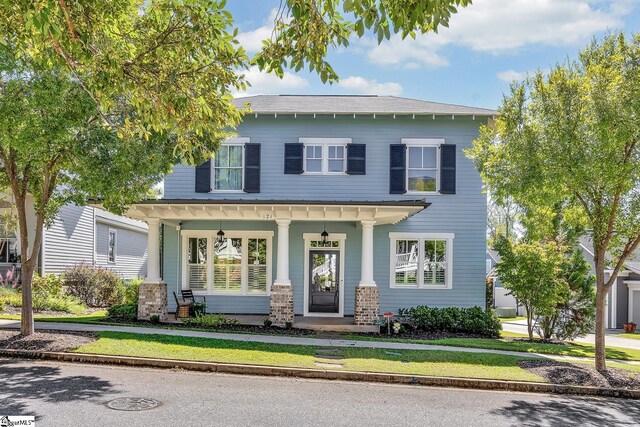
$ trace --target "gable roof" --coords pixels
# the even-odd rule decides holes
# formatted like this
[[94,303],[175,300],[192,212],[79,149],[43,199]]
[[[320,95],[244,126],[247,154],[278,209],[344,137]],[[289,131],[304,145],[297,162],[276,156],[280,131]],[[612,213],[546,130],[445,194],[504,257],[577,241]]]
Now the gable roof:
[[[632,252],[624,263],[624,267],[640,275],[640,248],[634,252]],[[579,245],[588,253],[589,257],[588,261],[593,265],[594,261],[593,262],[594,251],[592,241],[590,236],[584,236],[580,238]],[[605,256],[609,262],[612,258],[611,254],[607,253]]]
[[439,103],[429,101],[392,96],[362,95],[258,95],[241,98],[237,98],[232,101],[239,108],[248,103],[253,113],[270,114],[280,113],[285,114],[292,114],[296,113],[305,114],[405,114],[428,115],[462,115],[493,116],[498,114],[496,110],[451,104]]

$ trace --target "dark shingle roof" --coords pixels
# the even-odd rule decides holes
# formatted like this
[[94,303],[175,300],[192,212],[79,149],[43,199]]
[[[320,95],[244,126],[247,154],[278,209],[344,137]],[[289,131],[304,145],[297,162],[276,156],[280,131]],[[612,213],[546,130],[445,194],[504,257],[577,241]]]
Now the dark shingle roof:
[[234,104],[239,107],[248,103],[253,113],[270,114],[278,113],[287,114],[314,114],[406,114],[465,115],[492,116],[499,114],[495,110],[450,104],[391,96],[361,95],[258,95],[234,99]]

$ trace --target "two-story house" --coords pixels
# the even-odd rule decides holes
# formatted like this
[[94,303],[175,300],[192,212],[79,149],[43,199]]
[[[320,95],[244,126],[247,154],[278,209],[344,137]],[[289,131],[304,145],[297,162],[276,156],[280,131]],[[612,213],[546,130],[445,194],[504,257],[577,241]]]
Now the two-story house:
[[139,317],[176,310],[172,293],[187,288],[207,297],[207,312],[269,315],[276,325],[294,321],[294,316],[354,317],[354,324],[371,325],[382,312],[424,304],[435,306],[485,306],[486,199],[480,176],[462,151],[478,136],[479,126],[492,118],[496,111],[387,96],[255,96],[236,100],[237,105],[250,104],[251,110],[237,129],[237,137],[223,144],[212,160],[196,167],[179,165],[165,178],[164,199],[144,201],[131,207],[129,215],[149,224],[148,276],[141,290]]

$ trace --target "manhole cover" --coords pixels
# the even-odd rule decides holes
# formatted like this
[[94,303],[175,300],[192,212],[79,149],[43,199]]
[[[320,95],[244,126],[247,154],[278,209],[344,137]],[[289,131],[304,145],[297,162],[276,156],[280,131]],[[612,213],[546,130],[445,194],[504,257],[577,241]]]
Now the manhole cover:
[[154,399],[149,398],[133,397],[124,397],[122,398],[118,398],[111,401],[107,402],[106,406],[110,408],[115,410],[128,411],[139,411],[152,409],[158,406],[160,402]]

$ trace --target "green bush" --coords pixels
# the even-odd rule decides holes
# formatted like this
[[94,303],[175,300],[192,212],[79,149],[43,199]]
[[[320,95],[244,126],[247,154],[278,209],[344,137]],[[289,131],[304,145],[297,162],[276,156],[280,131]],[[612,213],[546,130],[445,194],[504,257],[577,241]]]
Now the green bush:
[[76,297],[89,306],[98,307],[107,307],[118,303],[118,285],[121,280],[117,273],[108,269],[89,265],[84,263],[80,263],[72,267],[67,268],[63,274],[66,284],[67,292],[71,295]]
[[183,323],[195,326],[208,326],[213,327],[231,325],[236,325],[239,323],[237,319],[225,317],[223,314],[207,314],[203,315],[199,315],[192,317],[182,319]]
[[139,285],[144,281],[140,278],[135,278],[133,279],[123,280],[119,280],[116,287],[117,291],[117,295],[116,299],[118,304],[125,305],[138,304]]
[[[42,277],[35,275],[33,279],[32,296],[32,304],[33,310],[37,312],[45,310],[66,312],[72,314],[79,314],[86,311],[86,306],[78,299],[72,296],[65,294],[62,287],[62,282],[58,276],[52,275],[48,275]],[[22,307],[22,296],[19,290],[4,287],[0,287],[0,305],[8,305],[14,307]]]
[[419,306],[411,308],[399,310],[399,314],[404,324],[415,329],[427,332],[443,332],[464,333],[481,335],[489,337],[498,337],[501,329],[501,324],[494,312],[485,310],[480,307],[464,308],[452,307],[442,308],[423,306]]
[[128,304],[126,305],[114,305],[109,308],[107,313],[109,317],[114,318],[128,320],[133,320],[131,321],[137,320],[137,304]]

